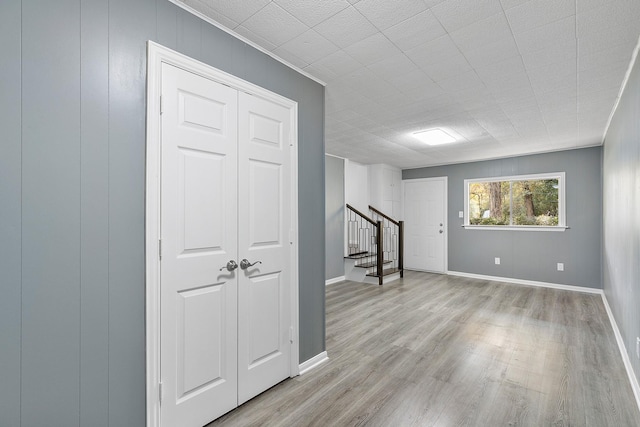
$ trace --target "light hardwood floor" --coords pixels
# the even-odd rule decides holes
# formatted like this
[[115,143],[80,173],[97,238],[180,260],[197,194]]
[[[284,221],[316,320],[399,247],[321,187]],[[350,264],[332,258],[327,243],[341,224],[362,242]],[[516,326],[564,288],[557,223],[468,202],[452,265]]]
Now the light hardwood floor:
[[406,271],[404,279],[381,286],[346,281],[328,286],[326,293],[327,350],[330,360],[307,374],[283,382],[214,422],[210,426],[582,426],[612,427],[640,426],[640,416],[601,297],[597,295]]

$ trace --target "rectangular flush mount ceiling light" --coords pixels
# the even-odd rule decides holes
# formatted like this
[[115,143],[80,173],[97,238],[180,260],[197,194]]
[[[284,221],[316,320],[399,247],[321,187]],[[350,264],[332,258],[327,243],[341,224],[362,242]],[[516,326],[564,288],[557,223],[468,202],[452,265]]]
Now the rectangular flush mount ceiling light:
[[439,145],[457,142],[456,138],[439,128],[434,128],[436,129],[431,129],[414,133],[413,132],[413,136],[425,143],[429,145]]

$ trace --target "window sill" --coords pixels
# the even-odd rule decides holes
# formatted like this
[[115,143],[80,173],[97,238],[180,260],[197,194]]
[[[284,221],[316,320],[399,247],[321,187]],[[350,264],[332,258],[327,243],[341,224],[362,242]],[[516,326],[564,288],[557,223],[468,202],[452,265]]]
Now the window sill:
[[502,226],[480,225],[464,225],[463,223],[462,227],[466,229],[475,230],[487,230],[510,231],[533,231],[537,232],[542,231],[549,232],[547,231],[556,232],[563,232],[571,227],[565,226]]

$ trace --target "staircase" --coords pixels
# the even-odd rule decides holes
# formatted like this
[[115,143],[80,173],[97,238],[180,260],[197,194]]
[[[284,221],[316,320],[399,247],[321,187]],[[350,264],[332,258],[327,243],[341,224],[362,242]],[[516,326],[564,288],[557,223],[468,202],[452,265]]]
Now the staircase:
[[345,258],[345,279],[350,280],[381,285],[403,277],[403,235],[404,225],[402,221],[397,221],[369,205],[370,215],[367,216],[347,203],[347,226],[348,252]]

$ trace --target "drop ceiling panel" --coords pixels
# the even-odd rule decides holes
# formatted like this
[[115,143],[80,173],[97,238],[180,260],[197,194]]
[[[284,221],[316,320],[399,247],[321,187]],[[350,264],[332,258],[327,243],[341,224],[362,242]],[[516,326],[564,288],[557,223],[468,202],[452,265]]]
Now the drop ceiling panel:
[[270,3],[270,0],[257,0],[247,1],[225,0],[202,0],[211,10],[215,11],[218,15],[222,15],[235,22],[240,23],[244,21]]
[[275,50],[275,53],[279,55],[283,52],[293,55],[309,64],[317,61],[339,50],[339,48],[318,33],[314,29],[310,29],[300,35],[285,43]]
[[446,30],[450,33],[478,21],[489,17],[503,11],[499,0],[447,0],[437,5],[432,8],[433,13]]
[[421,0],[396,0],[392,1],[384,0],[364,0],[355,4],[355,8],[377,28],[382,31],[411,17],[425,10],[427,5]]
[[[345,0],[324,0],[320,1],[314,0],[275,0],[273,1],[291,14],[295,16],[302,22],[308,26],[312,27],[322,22],[341,11],[349,7],[350,3]],[[235,0],[239,3],[243,2]]]
[[520,5],[507,10],[506,13],[510,25],[514,33],[520,33],[575,15],[575,0],[531,0]]
[[331,17],[314,27],[323,36],[341,48],[345,48],[378,32],[376,28],[362,15],[351,6]]
[[411,49],[432,40],[433,40],[447,33],[442,26],[430,10],[426,10],[396,25],[382,31],[385,36],[400,49],[405,50]]
[[301,22],[289,13],[275,3],[270,3],[240,24],[242,27],[261,37],[274,45],[278,46],[298,36],[306,31],[307,27]]

